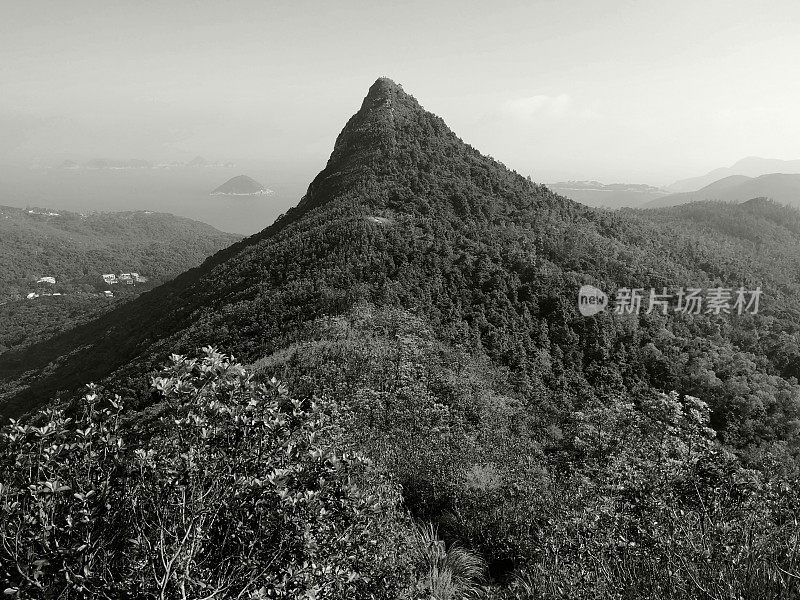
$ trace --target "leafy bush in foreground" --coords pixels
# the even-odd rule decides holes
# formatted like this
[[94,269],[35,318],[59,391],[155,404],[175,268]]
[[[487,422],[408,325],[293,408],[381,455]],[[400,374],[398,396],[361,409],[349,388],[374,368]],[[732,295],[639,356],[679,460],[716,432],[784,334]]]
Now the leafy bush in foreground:
[[209,347],[199,360],[174,355],[170,367],[152,382],[162,401],[162,415],[147,439],[126,433],[119,399],[106,398],[90,385],[81,416],[72,420],[56,409],[44,413],[42,426],[13,422],[0,433],[0,571],[8,596],[22,598],[229,598],[295,598],[398,598],[412,582],[396,491],[387,485],[364,485],[367,462],[349,453],[336,453],[328,426],[333,408],[328,405],[292,400],[279,385],[255,383],[242,367]]

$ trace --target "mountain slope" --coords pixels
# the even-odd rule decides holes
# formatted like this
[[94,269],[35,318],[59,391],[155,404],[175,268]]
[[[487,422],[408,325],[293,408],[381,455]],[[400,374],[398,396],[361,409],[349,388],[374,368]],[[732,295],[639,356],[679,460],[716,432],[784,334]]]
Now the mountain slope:
[[[61,331],[113,307],[116,302],[129,299],[171,278],[202,261],[206,257],[237,240],[239,236],[221,232],[203,223],[166,214],[148,212],[98,213],[86,215],[62,211],[0,207],[0,352]],[[109,285],[101,275],[136,272],[141,277]],[[114,298],[106,298],[103,290],[113,290]]]
[[102,273],[118,273],[122,271],[137,271],[153,279],[162,281],[186,269],[196,261],[238,240],[240,236],[222,232],[204,223],[168,214],[145,211],[82,214],[46,209],[23,209],[0,206],[0,300],[27,291],[38,278],[51,275],[61,281],[99,278]]
[[671,194],[647,203],[644,207],[651,208],[673,206],[699,200],[720,200],[734,202],[739,202],[758,197],[768,197],[778,202],[800,207],[800,174],[773,173],[751,178],[743,175],[732,175],[714,182],[697,191],[678,194]]

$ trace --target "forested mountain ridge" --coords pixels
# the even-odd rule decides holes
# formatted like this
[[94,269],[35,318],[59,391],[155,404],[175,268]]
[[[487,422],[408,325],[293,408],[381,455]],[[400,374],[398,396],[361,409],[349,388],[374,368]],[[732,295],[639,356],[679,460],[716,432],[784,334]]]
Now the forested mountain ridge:
[[[796,468],[800,430],[800,319],[795,301],[800,291],[800,212],[760,199],[737,205],[705,202],[658,210],[595,211],[552,193],[470,147],[393,82],[379,78],[336,142],[331,158],[298,205],[264,231],[222,250],[197,267],[94,321],[33,347],[0,355],[3,412],[10,415],[31,411],[59,394],[77,430],[57,412],[34,415],[34,427],[15,425],[5,433],[4,478],[23,491],[30,471],[22,457],[37,457],[41,435],[58,436],[57,448],[88,449],[73,472],[54,465],[80,490],[75,510],[91,510],[125,534],[107,542],[109,574],[81,584],[129,590],[178,589],[178,583],[200,595],[211,589],[284,597],[311,591],[319,597],[436,598],[603,598],[780,597],[800,572],[793,517],[800,508]],[[762,287],[759,314],[617,314],[610,309],[586,318],[577,311],[577,291],[588,283],[613,295],[621,288]],[[198,502],[187,509],[200,520],[221,513],[244,537],[206,527],[184,531],[174,511],[185,489]],[[192,576],[166,575],[156,560],[147,571],[148,546],[176,553]],[[42,503],[59,501],[50,486],[7,520],[25,528]],[[91,501],[85,474],[115,473]],[[75,390],[92,379],[103,386],[72,402]],[[434,523],[425,535],[414,534],[409,519]],[[205,343],[236,356],[246,368],[210,348],[194,358]],[[351,451],[372,459],[370,470],[350,456]],[[172,355],[171,364],[148,382],[147,376]],[[483,562],[489,566],[485,589],[478,585]],[[191,554],[175,541],[191,537]],[[104,452],[85,439],[97,433]]]
[[[743,219],[734,206],[715,228],[698,203],[695,217],[682,217],[682,210],[597,212],[551,193],[472,149],[392,81],[379,78],[340,135],[328,163],[299,205],[266,230],[217,254],[199,268],[95,322],[22,353],[8,353],[0,361],[9,413],[40,403],[56,390],[68,390],[118,369],[117,386],[156,365],[161,356],[209,342],[253,361],[300,337],[317,316],[342,313],[359,302],[394,304],[422,312],[444,340],[476,348],[512,372],[519,394],[548,397],[545,406],[568,405],[610,389],[620,393],[653,388],[719,395],[712,417],[724,436],[730,424],[738,445],[755,443],[754,419],[768,419],[769,439],[784,439],[793,421],[798,390],[789,378],[797,375],[796,309],[789,300],[797,289],[797,277],[784,277],[784,266],[796,274],[795,234],[756,214],[748,217],[765,243],[754,255],[752,241],[736,232]],[[591,281],[612,292],[618,287],[663,287],[763,284],[763,315],[719,318],[704,315],[688,318],[643,315],[638,321],[605,313],[586,320],[575,309],[577,286]],[[731,426],[732,394],[698,373],[672,366],[670,357],[705,347],[717,347],[717,361],[744,360],[746,382],[765,378],[788,398],[763,408],[743,403],[754,414],[737,414]],[[705,350],[691,363],[701,372],[720,368]],[[33,377],[43,367],[53,375]],[[750,334],[764,324],[768,333]],[[380,223],[369,219],[372,214],[385,217]]]
[[[311,282],[304,293],[306,316],[294,301],[288,309],[295,314],[293,321],[282,318],[262,319],[244,309],[234,310],[236,318],[217,330],[229,340],[238,339],[254,358],[274,345],[268,336],[238,335],[239,317],[258,321],[244,329],[290,331],[299,322],[329,309],[325,304],[314,305],[309,294],[332,283],[315,275],[328,269],[343,270],[357,248],[352,242],[368,243],[376,232],[364,218],[374,207],[399,208],[402,214],[440,212],[442,218],[458,221],[472,210],[485,219],[479,200],[487,191],[474,186],[454,199],[456,212],[452,212],[445,188],[458,189],[458,178],[476,176],[487,190],[507,188],[503,193],[523,207],[522,197],[537,186],[509,173],[459,141],[439,118],[422,110],[416,101],[388,80],[379,80],[371,89],[360,112],[353,117],[341,135],[328,166],[312,183],[305,198],[272,226],[211,258],[198,272],[185,274],[164,288],[147,295],[134,307],[117,313],[21,356],[6,356],[0,367],[7,380],[19,377],[21,364],[43,366],[77,347],[110,345],[105,351],[88,352],[80,362],[93,378],[107,374],[107,366],[122,366],[148,346],[136,335],[125,335],[123,341],[109,331],[147,331],[148,339],[157,340],[184,327],[195,328],[205,320],[222,318],[221,305],[243,295],[261,311],[265,296],[292,285],[292,290],[300,285],[292,280],[299,273],[311,280],[321,279],[323,284]],[[332,295],[356,298],[363,291],[345,281],[338,281]],[[53,378],[47,388],[52,392],[59,386],[80,385],[79,381]],[[413,161],[423,161],[418,173],[411,173],[412,181],[404,181]],[[197,322],[186,318],[196,311],[209,312]],[[569,206],[573,204],[550,194],[551,201]],[[436,194],[423,199],[418,195],[428,189]],[[381,275],[382,263],[367,269]],[[369,261],[379,260],[365,251],[362,256]],[[395,124],[402,126],[403,136],[396,135]],[[268,264],[262,256],[277,253]],[[463,164],[462,155],[473,164]]]

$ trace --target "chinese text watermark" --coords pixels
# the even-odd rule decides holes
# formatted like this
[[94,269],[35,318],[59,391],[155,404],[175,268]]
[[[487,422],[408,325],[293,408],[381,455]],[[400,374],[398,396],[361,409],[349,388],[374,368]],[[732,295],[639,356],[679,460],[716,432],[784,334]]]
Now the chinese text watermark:
[[612,303],[606,294],[596,287],[585,285],[580,288],[578,295],[578,308],[582,315],[589,316],[599,313],[611,304],[615,314],[647,314],[656,313],[665,314],[669,312],[693,315],[758,314],[760,298],[762,293],[760,286],[754,289],[717,287],[711,288],[679,288],[675,289],[661,288],[618,288]]

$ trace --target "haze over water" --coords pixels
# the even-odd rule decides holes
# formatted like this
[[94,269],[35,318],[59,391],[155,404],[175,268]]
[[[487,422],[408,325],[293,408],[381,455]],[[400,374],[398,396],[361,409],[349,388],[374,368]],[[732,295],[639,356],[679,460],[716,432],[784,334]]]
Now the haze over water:
[[[374,79],[384,74],[409,89],[470,144],[540,183],[573,179],[663,185],[753,156],[800,159],[800,80],[793,76],[800,51],[800,4],[786,0],[763,3],[734,0],[519,2],[407,2],[402,5],[356,1],[321,3],[242,0],[234,3],[183,2],[139,3],[29,1],[4,3],[0,36],[0,163],[26,166],[96,158],[186,161],[197,155],[228,161],[290,161],[308,171],[307,184],[324,165],[337,133]],[[277,187],[276,176],[261,183]]]
[[[289,166],[280,167],[280,177],[275,177],[276,167],[260,164],[246,164],[229,167],[112,170],[108,169],[78,169],[72,170],[49,168],[0,167],[0,204],[24,208],[32,206],[77,212],[147,210],[170,213],[205,222],[223,231],[249,235],[269,226],[276,217],[298,202],[305,190],[309,174],[303,172],[295,174]],[[271,195],[253,196],[209,196],[209,192],[228,179],[245,172],[275,192]]]

